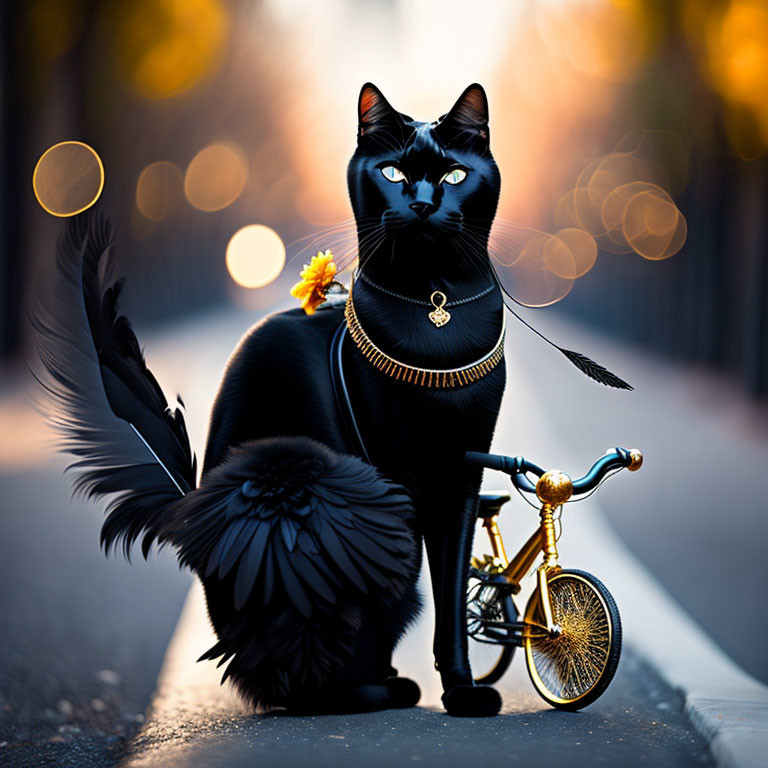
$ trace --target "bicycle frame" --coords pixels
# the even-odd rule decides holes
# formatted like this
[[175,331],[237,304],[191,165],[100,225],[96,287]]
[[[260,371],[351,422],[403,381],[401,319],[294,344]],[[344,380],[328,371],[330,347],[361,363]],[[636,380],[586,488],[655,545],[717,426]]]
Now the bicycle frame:
[[[530,572],[540,552],[544,554],[544,561],[538,569],[536,590],[539,594],[546,623],[538,627],[550,634],[556,634],[559,630],[552,617],[547,580],[550,572],[559,569],[556,524],[554,518],[556,508],[545,502],[540,509],[540,525],[524,544],[511,561],[507,557],[502,536],[497,523],[498,514],[483,521],[483,526],[488,533],[493,554],[493,563],[499,575],[503,576],[509,585],[512,594],[518,594],[521,590],[521,581]],[[505,628],[525,630],[530,628],[530,624],[523,622],[514,622],[511,627],[504,624]],[[488,563],[473,558],[473,566],[481,568]],[[499,623],[499,629],[503,623]]]
[[[518,594],[521,590],[521,581],[531,571],[539,554],[543,554],[543,561],[537,570],[537,579],[534,593],[540,601],[544,622],[494,622],[492,626],[520,631],[520,636],[514,639],[514,644],[522,644],[524,637],[534,637],[531,633],[540,630],[553,637],[560,633],[560,629],[553,619],[548,583],[549,576],[560,569],[557,546],[559,536],[558,521],[555,517],[556,510],[569,501],[574,491],[574,483],[568,475],[557,470],[551,470],[541,474],[535,487],[535,492],[541,504],[539,512],[540,522],[537,529],[522,546],[512,560],[508,559],[497,521],[499,512],[483,520],[483,526],[488,533],[493,554],[490,563],[487,554],[483,560],[472,558],[472,565],[480,570],[490,565],[493,571],[505,579],[512,594]],[[625,466],[631,471],[639,469],[642,463],[642,456],[639,451],[626,452]],[[596,465],[578,484],[578,491],[593,487],[597,476]],[[602,463],[606,467],[610,460],[607,456]]]

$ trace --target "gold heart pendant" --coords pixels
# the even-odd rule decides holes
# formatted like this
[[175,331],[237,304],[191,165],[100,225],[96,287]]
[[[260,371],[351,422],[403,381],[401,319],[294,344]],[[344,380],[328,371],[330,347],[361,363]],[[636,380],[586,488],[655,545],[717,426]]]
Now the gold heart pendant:
[[451,314],[443,308],[447,300],[446,295],[440,291],[434,291],[430,297],[431,302],[435,308],[433,311],[429,312],[428,316],[430,320],[435,326],[439,328],[447,324],[451,318]]

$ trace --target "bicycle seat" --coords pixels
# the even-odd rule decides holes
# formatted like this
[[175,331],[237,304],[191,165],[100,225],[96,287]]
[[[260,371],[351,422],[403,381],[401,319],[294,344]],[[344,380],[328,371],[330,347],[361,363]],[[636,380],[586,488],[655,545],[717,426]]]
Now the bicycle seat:
[[478,497],[478,518],[488,519],[499,513],[501,507],[511,499],[511,494],[506,491],[490,491],[486,492],[481,492]]

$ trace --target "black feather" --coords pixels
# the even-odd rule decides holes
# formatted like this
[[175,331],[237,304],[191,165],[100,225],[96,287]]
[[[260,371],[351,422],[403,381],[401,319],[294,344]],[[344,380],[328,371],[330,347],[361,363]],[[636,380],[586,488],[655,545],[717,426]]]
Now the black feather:
[[69,219],[57,243],[56,274],[47,292],[40,294],[30,319],[39,336],[38,351],[42,369],[36,377],[47,394],[49,420],[61,435],[60,448],[79,457],[68,469],[75,473],[74,490],[92,498],[109,495],[108,515],[101,532],[101,543],[107,551],[120,541],[127,557],[135,540],[143,533],[142,550],[144,556],[167,522],[165,515],[171,504],[196,485],[196,467],[181,409],[171,410],[154,376],[147,367],[129,320],[117,313],[122,281],[113,279],[111,266],[112,230],[106,218],[88,213]]
[[[594,380],[609,387],[632,391],[634,387],[601,365],[580,353],[560,347],[539,331],[512,309],[505,300],[504,305],[513,316],[546,342],[558,350],[574,365],[583,373]],[[505,287],[493,269],[493,278],[503,293],[515,303],[520,304]]]
[[558,346],[559,351],[569,359],[575,366],[589,377],[602,384],[619,389],[630,390],[634,389],[631,385],[599,364],[582,354],[574,351],[565,349]]

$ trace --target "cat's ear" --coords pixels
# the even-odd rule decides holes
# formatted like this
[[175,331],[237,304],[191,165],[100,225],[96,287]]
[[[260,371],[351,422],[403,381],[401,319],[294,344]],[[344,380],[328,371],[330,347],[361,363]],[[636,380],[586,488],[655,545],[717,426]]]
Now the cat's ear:
[[370,82],[363,85],[360,93],[358,105],[358,138],[383,130],[402,132],[402,121],[399,114],[391,106],[378,88]]
[[440,119],[435,131],[446,146],[461,144],[469,144],[478,149],[487,148],[489,144],[488,111],[488,103],[485,91],[481,85],[475,83],[467,87],[449,112]]

